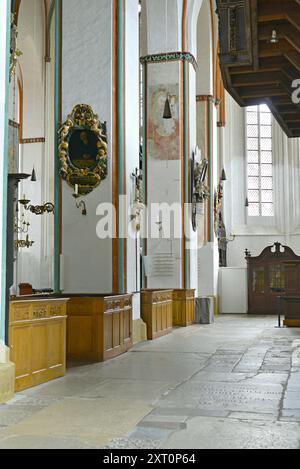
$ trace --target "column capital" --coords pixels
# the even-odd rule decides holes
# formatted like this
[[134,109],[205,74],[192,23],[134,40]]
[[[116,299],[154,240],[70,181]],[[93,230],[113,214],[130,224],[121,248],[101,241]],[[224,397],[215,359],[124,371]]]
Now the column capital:
[[154,63],[160,63],[176,61],[188,62],[192,64],[195,70],[196,70],[198,66],[197,62],[195,58],[191,53],[187,52],[183,52],[177,51],[179,52],[174,52],[160,53],[144,56],[140,58],[140,62],[143,64]]

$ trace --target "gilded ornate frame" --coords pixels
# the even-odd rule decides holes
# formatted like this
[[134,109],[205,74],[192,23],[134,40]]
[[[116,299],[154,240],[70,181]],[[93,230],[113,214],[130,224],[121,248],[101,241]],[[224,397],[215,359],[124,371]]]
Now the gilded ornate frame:
[[[60,173],[62,178],[66,181],[68,185],[74,189],[78,185],[78,196],[84,196],[90,193],[101,184],[102,181],[106,179],[108,170],[108,153],[107,140],[106,123],[101,123],[97,114],[95,114],[91,106],[84,104],[80,104],[75,106],[73,110],[64,123],[59,131],[59,157],[61,166]],[[80,130],[80,129],[92,131],[96,135],[98,153],[96,158],[97,164],[93,169],[89,168],[79,169],[72,163],[69,152],[69,141],[74,130]]]

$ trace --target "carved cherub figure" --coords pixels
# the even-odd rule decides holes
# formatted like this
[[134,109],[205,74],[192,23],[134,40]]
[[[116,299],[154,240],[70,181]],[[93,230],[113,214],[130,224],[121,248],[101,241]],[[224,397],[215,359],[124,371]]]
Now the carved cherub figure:
[[60,136],[61,138],[61,140],[65,140],[67,137],[71,127],[73,126],[73,123],[71,119],[67,119],[67,120],[62,126],[59,131]]

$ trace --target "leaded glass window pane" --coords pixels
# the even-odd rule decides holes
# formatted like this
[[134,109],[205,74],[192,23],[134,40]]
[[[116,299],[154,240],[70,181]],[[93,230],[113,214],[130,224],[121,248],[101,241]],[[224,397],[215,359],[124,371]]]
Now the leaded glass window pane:
[[[248,151],[248,163],[254,163],[258,164],[259,162],[259,152],[257,151]],[[266,161],[266,163],[268,162],[270,161]]]
[[259,146],[258,145],[259,142],[257,138],[248,138],[247,140],[248,146],[247,144],[248,150],[258,150]]
[[254,217],[260,216],[260,204],[258,203],[249,203],[249,209],[248,207],[249,215],[250,216],[256,216]]
[[[273,190],[273,178],[271,177],[262,177],[261,180],[261,188],[266,190],[266,189],[274,191]],[[253,178],[248,178],[251,179]]]
[[261,138],[260,144],[262,152],[263,151],[271,151],[272,149],[272,139]]
[[[248,180],[248,188],[249,190],[254,189],[259,190],[260,188],[259,177],[249,177]],[[269,190],[269,187],[265,187],[268,188]]]
[[259,176],[259,165],[257,164],[249,164],[248,167],[248,175],[251,176]]
[[270,112],[268,113],[260,113],[260,124],[263,125],[267,125],[271,126],[272,124],[272,117]]
[[261,167],[261,176],[264,177],[269,176],[267,177],[272,177],[273,173],[273,166],[271,165],[262,164]]
[[273,160],[273,158],[272,151],[261,151],[261,163],[266,164],[272,164]]
[[272,136],[272,128],[271,126],[267,126],[261,125],[260,129],[261,133],[261,137],[264,138],[270,138],[271,140]]
[[257,125],[248,125],[247,128],[247,136],[251,138],[251,137],[258,138],[259,129]]

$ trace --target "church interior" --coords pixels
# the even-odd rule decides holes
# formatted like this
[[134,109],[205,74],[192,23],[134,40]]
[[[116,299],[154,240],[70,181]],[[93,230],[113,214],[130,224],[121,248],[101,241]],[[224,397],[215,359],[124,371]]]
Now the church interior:
[[300,449],[300,2],[275,0],[2,0],[0,12],[0,243],[0,449],[192,449]]

